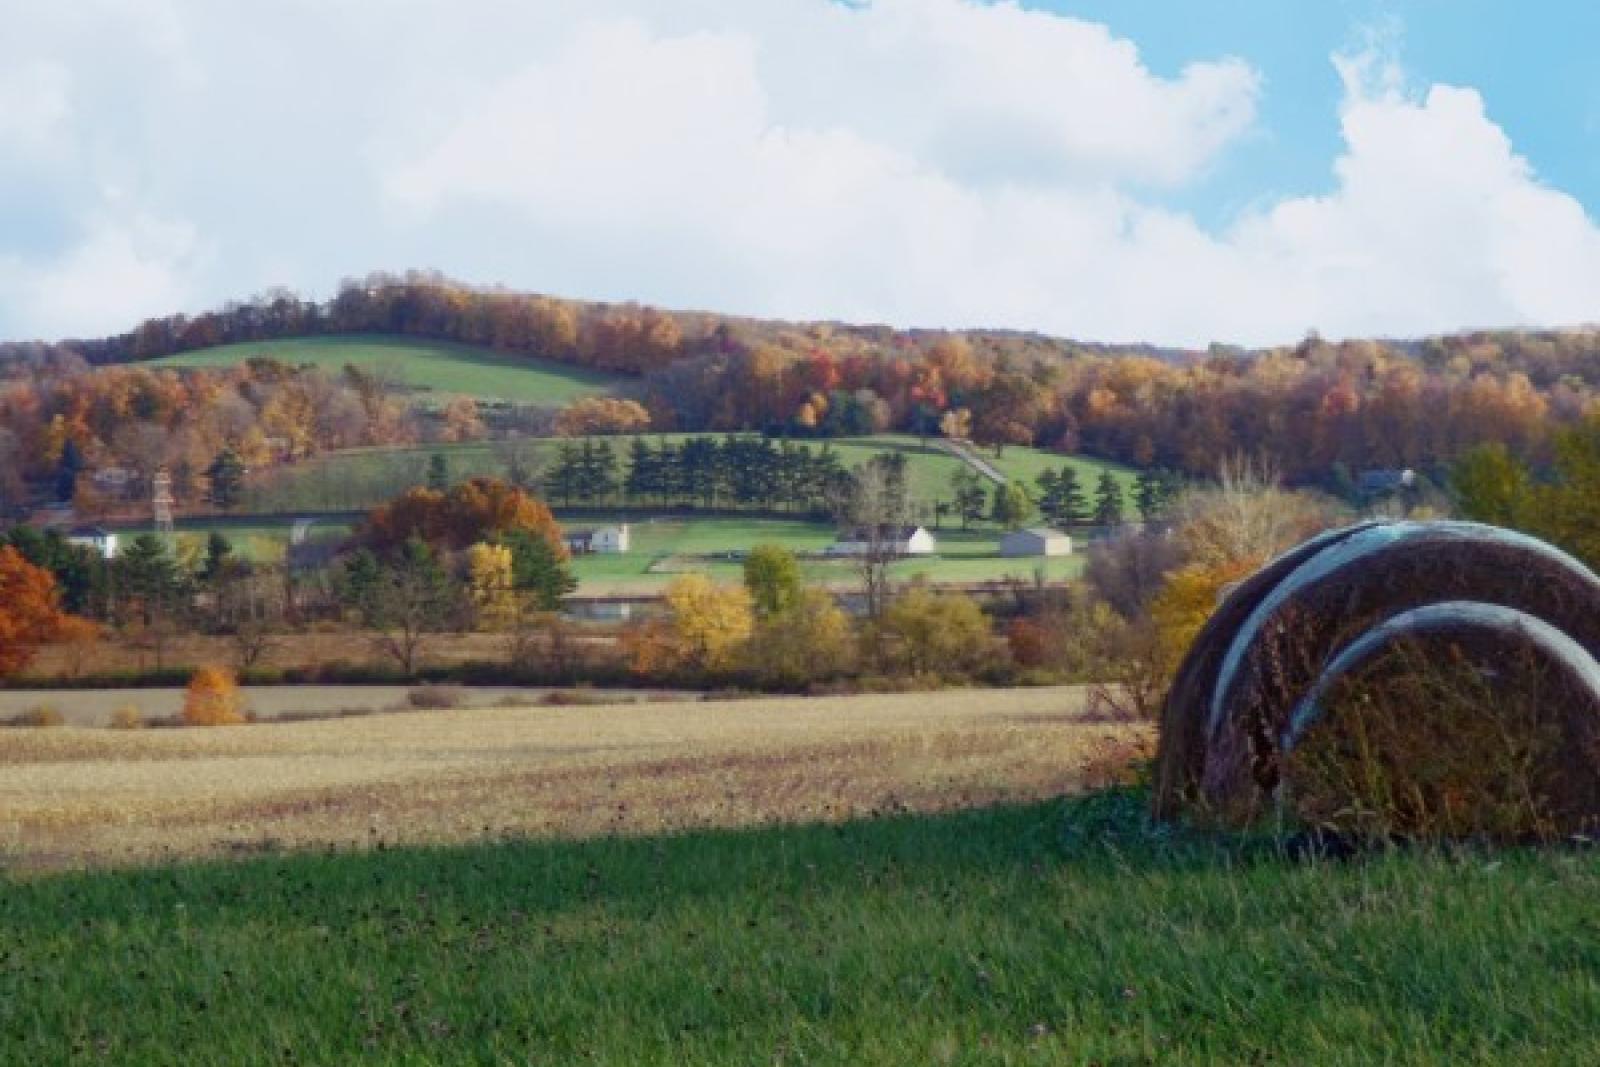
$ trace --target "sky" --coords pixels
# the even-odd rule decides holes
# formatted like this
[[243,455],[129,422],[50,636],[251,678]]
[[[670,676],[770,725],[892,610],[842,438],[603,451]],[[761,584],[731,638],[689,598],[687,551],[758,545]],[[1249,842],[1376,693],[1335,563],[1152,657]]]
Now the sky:
[[1600,3],[1568,0],[582,0],[0,0],[0,339],[84,337],[128,330],[146,316],[202,310],[282,285],[317,298],[372,270],[434,269],[464,281],[576,297],[789,318],[1035,330],[1088,340],[1269,345],[1305,336],[1413,336],[1465,329],[1566,326],[1600,321],[1600,79],[1592,78],[1589,42],[1600,39]]

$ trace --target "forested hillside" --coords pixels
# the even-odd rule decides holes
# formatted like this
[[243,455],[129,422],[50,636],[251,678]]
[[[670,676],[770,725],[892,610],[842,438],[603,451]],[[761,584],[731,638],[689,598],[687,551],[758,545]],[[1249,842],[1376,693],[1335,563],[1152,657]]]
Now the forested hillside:
[[[499,428],[486,406],[466,397],[434,402],[422,421],[394,383],[359,366],[338,369],[251,358],[251,344],[296,337],[399,336],[479,346],[547,368],[550,361],[616,375],[643,406],[582,411],[577,419],[500,423],[539,433],[579,424],[588,432],[756,430],[796,437],[852,436],[890,431],[967,436],[981,443],[1033,445],[1204,475],[1229,451],[1262,454],[1296,481],[1336,485],[1361,468],[1438,467],[1477,443],[1496,442],[1537,461],[1546,454],[1551,429],[1595,411],[1600,380],[1600,332],[1481,333],[1406,342],[1305,340],[1293,346],[1250,352],[1215,345],[1205,353],[1094,345],[1016,333],[921,331],[824,323],[797,324],[573,301],[468,286],[418,274],[350,282],[325,304],[281,292],[206,314],[150,320],[124,335],[96,340],[0,345],[0,461],[8,479],[40,483],[111,463],[142,470],[159,458],[194,477],[224,448],[243,450],[258,464],[348,446],[495,436]],[[203,369],[153,368],[147,362],[180,353],[208,353],[233,345],[234,365]]]

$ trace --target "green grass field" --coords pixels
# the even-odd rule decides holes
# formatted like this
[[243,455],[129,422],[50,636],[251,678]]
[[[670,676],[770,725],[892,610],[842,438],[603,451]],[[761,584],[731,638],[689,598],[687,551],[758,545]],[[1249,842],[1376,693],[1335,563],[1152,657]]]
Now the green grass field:
[[[580,594],[654,592],[680,573],[705,573],[723,582],[742,579],[742,554],[755,544],[779,544],[801,554],[822,552],[834,540],[835,530],[831,523],[752,517],[649,517],[631,523],[632,549],[629,553],[584,555],[573,559],[573,571],[580,581]],[[893,574],[901,580],[921,576],[935,582],[982,582],[1008,578],[1031,579],[1042,562],[1049,580],[1075,579],[1082,571],[1082,555],[1046,560],[1004,558],[997,555],[999,530],[986,526],[967,531],[951,528],[938,531],[939,553],[936,558],[904,561],[893,566]],[[290,534],[290,520],[275,525],[257,520],[197,519],[179,524],[176,544],[181,559],[200,560],[209,532],[222,532],[240,557],[272,563],[283,559]],[[808,560],[801,565],[808,580],[837,584],[855,581],[847,562]],[[311,539],[342,539],[351,532],[348,521],[320,521],[308,532]],[[577,528],[597,524],[590,518],[566,518],[563,525]],[[123,537],[149,532],[149,528],[123,530]]]
[[506,354],[482,347],[388,336],[351,335],[235,344],[195,351],[151,361],[156,366],[209,367],[234,365],[254,356],[265,356],[295,365],[311,365],[336,373],[347,364],[381,370],[408,389],[449,395],[453,394],[559,407],[578,397],[611,391],[622,380],[604,373],[552,361]]
[[1599,859],[1584,850],[1384,854],[1342,863],[1287,859],[1270,846],[1148,828],[1140,794],[1119,792],[965,813],[669,836],[284,857],[0,882],[0,1042],[6,1062],[509,1064],[1204,1064],[1366,1065],[1374,1063],[1568,1065],[1600,1062]]
[[[572,567],[580,582],[579,593],[650,592],[683,572],[705,573],[720,581],[736,582],[742,580],[742,553],[754,544],[779,544],[798,553],[821,552],[835,540],[833,524],[777,519],[708,517],[687,519],[659,518],[631,524],[632,550],[629,554],[579,556]],[[1051,581],[1074,578],[1081,574],[1082,556],[1059,557],[1048,560],[1004,558],[997,555],[999,531],[991,528],[964,532],[953,528],[937,532],[940,553],[935,558],[906,560],[892,566],[894,577],[904,580],[919,576],[941,583],[996,581],[1009,577],[1029,580],[1040,563]],[[804,560],[801,570],[808,581],[838,585],[857,581],[850,563],[843,561]]]
[[1037,495],[1038,489],[1035,478],[1046,469],[1058,471],[1064,466],[1069,466],[1077,472],[1079,482],[1086,499],[1092,503],[1095,487],[1102,472],[1109,469],[1120,483],[1130,514],[1134,507],[1134,490],[1138,471],[1122,465],[1080,456],[1066,456],[1039,449],[1008,446],[999,454],[988,448],[980,449],[980,455],[1009,478],[1021,481],[1030,493]]

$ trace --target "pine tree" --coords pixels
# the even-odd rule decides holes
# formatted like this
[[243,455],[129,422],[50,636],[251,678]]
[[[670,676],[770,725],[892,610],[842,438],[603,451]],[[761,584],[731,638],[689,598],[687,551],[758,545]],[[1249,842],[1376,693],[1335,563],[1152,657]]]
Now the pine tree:
[[1045,520],[1052,525],[1058,525],[1062,520],[1062,498],[1060,476],[1054,471],[1047,468],[1037,475],[1036,482],[1039,490],[1038,507]]
[[550,611],[559,607],[562,598],[576,589],[577,583],[568,566],[558,555],[545,538],[522,531],[512,531],[501,542],[511,550],[513,587],[519,592],[526,595],[533,606],[540,610]]
[[571,443],[563,443],[558,449],[557,460],[546,475],[545,482],[546,491],[549,497],[560,500],[564,505],[570,505],[580,490],[582,475],[582,459],[577,446]]
[[1058,489],[1060,496],[1060,515],[1063,524],[1079,524],[1088,520],[1090,516],[1088,505],[1080,484],[1077,471],[1074,467],[1068,465],[1063,467],[1058,478]]
[[208,582],[220,578],[229,567],[233,557],[233,547],[226,537],[218,531],[214,530],[207,537],[205,557],[200,568],[200,577]]
[[1101,473],[1097,486],[1094,515],[1094,520],[1098,525],[1113,526],[1122,524],[1124,516],[1124,499],[1122,490],[1117,480],[1110,471],[1106,470]]
[[1153,522],[1161,510],[1163,503],[1163,487],[1159,472],[1149,467],[1140,471],[1136,479],[1135,494],[1135,502],[1142,521],[1146,523]]
[[444,492],[448,490],[450,482],[450,477],[447,458],[443,453],[435,453],[430,456],[427,467],[426,478],[427,487],[437,492]]
[[631,501],[641,501],[662,495],[656,453],[643,438],[636,437],[630,447],[628,471],[624,481],[624,493]]
[[230,445],[220,452],[206,472],[210,481],[210,501],[224,510],[237,506],[241,495],[246,468],[238,453]]
[[76,491],[77,479],[85,464],[81,450],[74,439],[68,437],[63,446],[58,464],[55,485],[56,499],[61,502],[68,502],[72,500]]

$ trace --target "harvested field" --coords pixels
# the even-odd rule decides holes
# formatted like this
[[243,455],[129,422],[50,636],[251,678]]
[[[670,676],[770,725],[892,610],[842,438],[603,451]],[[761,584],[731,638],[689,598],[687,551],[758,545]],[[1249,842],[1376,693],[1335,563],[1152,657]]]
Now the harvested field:
[[[701,695],[694,691],[445,685],[439,687],[394,685],[307,685],[242,686],[240,690],[243,709],[250,716],[261,721],[305,719],[451,707],[470,708],[525,706],[547,703],[585,704],[699,700]],[[186,690],[174,687],[147,687],[68,690],[0,690],[0,722],[11,721],[41,707],[56,711],[66,726],[107,727],[120,709],[134,709],[146,723],[180,714]],[[454,701],[451,705],[425,703],[434,687]],[[419,705],[413,698],[415,693],[425,702]]]
[[130,732],[74,729],[0,732],[0,864],[19,870],[146,862],[180,857],[319,847],[350,848],[524,837],[647,833],[784,821],[831,821],[886,811],[932,811],[1060,795],[1115,775],[1152,744],[1148,728],[1086,720],[1081,690],[1067,687],[675,704],[468,710],[226,728]]

